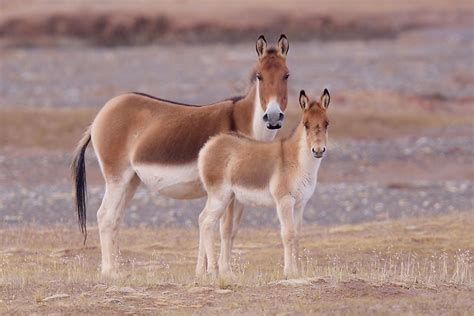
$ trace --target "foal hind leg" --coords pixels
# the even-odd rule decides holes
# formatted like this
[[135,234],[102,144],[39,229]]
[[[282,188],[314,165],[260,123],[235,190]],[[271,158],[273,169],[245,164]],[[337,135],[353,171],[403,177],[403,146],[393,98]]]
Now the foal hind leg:
[[[198,251],[197,262],[195,272],[197,277],[200,278],[204,277],[205,274],[207,269],[207,259],[202,236],[199,233],[199,246]],[[198,217],[201,218],[201,217],[202,216]]]
[[230,202],[225,213],[221,218],[220,226],[221,244],[221,250],[219,258],[219,272],[220,274],[232,276],[231,263],[230,265],[231,259],[232,249],[235,237],[237,233],[243,210],[243,205],[234,198]]
[[300,254],[300,247],[299,243],[301,236],[301,230],[303,218],[303,214],[306,203],[300,203],[294,206],[294,224],[295,230],[294,247],[293,251],[294,251],[293,257],[296,261],[296,268],[299,275],[302,271],[301,259]]
[[140,182],[138,177],[133,171],[129,171],[124,174],[120,180],[115,179],[111,180],[106,180],[106,191],[101,205],[97,213],[99,231],[101,247],[102,259],[101,272],[102,276],[110,278],[118,278],[118,261],[119,253],[118,236],[119,226],[123,217],[125,209],[132,198]]

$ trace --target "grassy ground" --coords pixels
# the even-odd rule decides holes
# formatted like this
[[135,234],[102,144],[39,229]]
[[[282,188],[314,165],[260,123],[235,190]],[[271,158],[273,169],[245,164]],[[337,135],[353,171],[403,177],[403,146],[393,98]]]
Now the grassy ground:
[[[233,258],[233,267],[238,279],[232,281],[219,279],[195,282],[194,273],[198,230],[181,228],[127,228],[121,234],[122,254],[122,278],[114,283],[102,281],[97,272],[100,256],[96,229],[92,227],[86,247],[82,247],[81,236],[77,230],[63,227],[25,227],[0,230],[0,313],[50,313],[54,312],[97,313],[153,313],[212,314],[233,311],[246,314],[295,312],[302,313],[320,312],[345,314],[373,312],[394,314],[405,313],[417,314],[474,313],[474,285],[472,254],[474,250],[473,212],[466,214],[454,214],[438,217],[331,227],[308,226],[304,228],[302,244],[304,251],[300,259],[303,269],[303,277],[297,280],[282,280],[282,249],[277,229],[244,229],[239,234]],[[66,294],[61,298],[47,298],[55,294]]]
[[[336,100],[337,106],[330,110],[331,127],[330,131],[331,139],[357,138],[362,139],[387,138],[419,135],[423,135],[427,129],[474,124],[474,120],[471,114],[472,110],[463,108],[461,110],[448,106],[427,110],[422,108],[416,102],[410,101],[415,106],[406,106],[402,97],[398,96],[393,102],[384,101],[384,109],[376,107],[377,99],[370,95],[363,96],[349,96],[343,102]],[[72,149],[86,128],[93,120],[99,110],[95,108],[85,107],[73,109],[40,107],[36,108],[22,107],[18,108],[10,107],[2,107],[0,111],[0,146],[29,147],[41,147],[51,149]],[[280,135],[284,136],[290,134],[296,123],[300,120],[301,114],[297,105],[292,104],[283,129]],[[355,104],[349,107],[339,106],[342,104]]]

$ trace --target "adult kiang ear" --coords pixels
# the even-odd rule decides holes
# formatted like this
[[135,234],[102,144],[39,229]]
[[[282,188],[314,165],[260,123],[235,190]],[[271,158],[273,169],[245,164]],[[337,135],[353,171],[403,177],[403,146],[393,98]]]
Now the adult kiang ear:
[[267,48],[267,43],[264,36],[262,35],[260,35],[256,43],[256,49],[258,57],[261,58],[266,54]]
[[325,109],[327,109],[329,107],[330,99],[330,95],[328,90],[326,89],[324,89],[323,94],[321,96],[321,106]]
[[300,91],[299,102],[301,107],[303,111],[307,110],[309,107],[309,100],[304,90],[302,90]]
[[289,43],[287,38],[285,34],[281,34],[277,45],[279,54],[284,57],[286,57],[289,49]]

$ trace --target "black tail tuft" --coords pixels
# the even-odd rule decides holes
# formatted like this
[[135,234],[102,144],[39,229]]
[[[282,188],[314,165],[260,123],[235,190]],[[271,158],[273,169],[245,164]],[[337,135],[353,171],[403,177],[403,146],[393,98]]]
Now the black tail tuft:
[[88,145],[91,139],[90,127],[84,134],[82,138],[79,142],[74,153],[73,159],[71,164],[75,198],[76,210],[77,212],[80,229],[84,237],[84,245],[87,238],[87,232],[86,221],[87,217],[86,213],[87,193],[86,173],[85,160],[85,152]]

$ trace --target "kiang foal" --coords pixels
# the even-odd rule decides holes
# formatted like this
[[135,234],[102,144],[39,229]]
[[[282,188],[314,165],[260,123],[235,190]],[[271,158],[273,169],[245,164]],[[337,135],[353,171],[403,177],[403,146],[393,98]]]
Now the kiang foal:
[[[276,205],[278,217],[281,225],[281,235],[284,247],[284,274],[285,278],[298,274],[297,260],[298,256],[298,244],[303,213],[306,203],[313,194],[316,186],[318,171],[325,152],[328,139],[328,122],[327,110],[330,100],[329,91],[325,89],[319,101],[310,101],[303,90],[300,93],[299,102],[303,112],[303,117],[297,128],[289,138],[268,143],[254,140],[238,134],[221,134],[210,139],[199,153],[198,164],[200,177],[208,196],[206,204],[199,218],[200,238],[198,259],[196,269],[197,276],[202,277],[206,271],[206,256],[207,258],[207,272],[213,276],[217,273],[218,267],[214,252],[214,230],[230,201],[234,198],[241,203],[259,206],[271,206]],[[230,266],[219,266],[219,274],[231,275]]]

